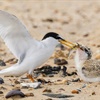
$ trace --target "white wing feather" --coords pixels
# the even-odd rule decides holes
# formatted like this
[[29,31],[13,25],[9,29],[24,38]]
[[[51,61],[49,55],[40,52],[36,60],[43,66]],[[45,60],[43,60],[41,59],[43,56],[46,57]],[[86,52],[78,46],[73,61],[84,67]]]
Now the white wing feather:
[[26,55],[23,53],[26,53],[31,46],[36,43],[37,45],[38,41],[33,39],[30,35],[25,27],[18,19],[18,18],[13,15],[6,12],[0,10],[0,35],[4,41],[7,46],[17,59],[21,60],[25,57],[22,57]]

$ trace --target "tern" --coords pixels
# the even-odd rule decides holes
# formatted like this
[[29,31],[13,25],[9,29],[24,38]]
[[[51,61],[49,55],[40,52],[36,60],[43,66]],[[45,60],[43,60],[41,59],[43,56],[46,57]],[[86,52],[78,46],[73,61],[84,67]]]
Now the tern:
[[24,25],[19,20],[17,17],[4,11],[0,11],[0,34],[1,38],[2,38],[9,49],[18,60],[18,62],[14,65],[11,66],[11,67],[4,69],[0,71],[0,75],[9,76],[20,76],[26,73],[27,73],[27,77],[33,82],[34,82],[34,80],[32,76],[32,73],[35,68],[38,67],[48,60],[54,51],[57,45],[61,43],[62,44],[64,44],[70,48],[72,48],[76,46],[76,44],[74,43],[72,43],[64,39],[58,34],[54,32],[50,32],[46,34],[45,35],[42,39],[41,41],[36,40],[33,38],[31,36]]
[[75,60],[76,68],[78,72],[78,73],[83,80],[89,82],[98,82],[99,81],[100,83],[100,60],[92,59],[91,56],[92,58],[91,50],[88,48],[80,45],[79,48],[77,48],[75,56]]

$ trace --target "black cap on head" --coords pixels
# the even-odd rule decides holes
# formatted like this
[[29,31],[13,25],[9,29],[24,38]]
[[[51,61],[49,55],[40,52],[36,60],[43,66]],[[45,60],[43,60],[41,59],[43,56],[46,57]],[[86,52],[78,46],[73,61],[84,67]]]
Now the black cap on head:
[[46,34],[42,39],[43,40],[49,37],[52,37],[56,39],[61,39],[61,37],[59,36],[60,35],[54,32],[50,32]]

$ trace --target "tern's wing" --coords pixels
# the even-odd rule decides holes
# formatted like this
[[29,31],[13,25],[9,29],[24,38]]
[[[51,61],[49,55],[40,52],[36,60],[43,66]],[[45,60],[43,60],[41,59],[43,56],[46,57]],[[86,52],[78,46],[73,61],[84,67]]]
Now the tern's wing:
[[38,41],[33,39],[30,35],[25,27],[18,19],[19,18],[17,18],[13,15],[3,11],[0,11],[0,35],[4,41],[5,43],[13,54],[16,55],[14,56],[20,60],[21,58],[22,60],[23,55],[26,55],[24,54],[32,45],[33,44],[37,44],[38,42]]

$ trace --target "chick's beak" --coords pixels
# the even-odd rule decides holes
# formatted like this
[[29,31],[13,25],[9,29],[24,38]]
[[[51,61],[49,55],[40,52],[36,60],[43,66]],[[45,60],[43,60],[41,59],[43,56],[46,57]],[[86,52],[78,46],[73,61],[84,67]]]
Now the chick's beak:
[[77,47],[77,44],[69,42],[69,41],[62,39],[59,40],[60,43],[65,45],[71,49],[73,49]]

